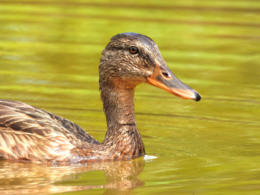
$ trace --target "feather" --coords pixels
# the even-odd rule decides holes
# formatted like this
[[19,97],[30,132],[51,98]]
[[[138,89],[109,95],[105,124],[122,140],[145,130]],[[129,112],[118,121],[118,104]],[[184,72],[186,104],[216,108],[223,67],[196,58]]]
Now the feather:
[[36,108],[27,104],[19,102],[7,100],[0,100],[0,159],[19,160],[44,161],[60,160],[69,158],[71,154],[70,152],[73,148],[89,146],[89,143],[94,144],[101,144],[80,127],[68,120],[50,113],[41,109]]

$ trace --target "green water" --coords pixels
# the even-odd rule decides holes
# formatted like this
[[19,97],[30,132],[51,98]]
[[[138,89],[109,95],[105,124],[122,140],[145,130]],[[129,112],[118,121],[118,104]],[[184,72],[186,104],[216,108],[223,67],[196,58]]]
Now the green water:
[[21,101],[47,110],[67,118],[81,126],[98,140],[102,141],[106,132],[106,123],[98,88],[98,66],[101,52],[113,35],[123,32],[137,32],[149,36],[157,43],[166,62],[176,76],[199,92],[203,99],[199,102],[180,99],[160,89],[144,84],[136,87],[135,104],[138,127],[143,139],[148,157],[153,159],[140,158],[133,161],[85,165],[47,167],[47,165],[14,163],[4,161],[0,162],[0,194],[53,194],[60,193],[68,195],[99,194],[214,194],[260,194],[260,124],[259,120],[260,110],[260,0],[239,0],[201,1],[189,0],[163,1],[147,0],[139,2],[124,1],[50,0],[42,1],[28,0],[26,1],[0,1],[0,98]]

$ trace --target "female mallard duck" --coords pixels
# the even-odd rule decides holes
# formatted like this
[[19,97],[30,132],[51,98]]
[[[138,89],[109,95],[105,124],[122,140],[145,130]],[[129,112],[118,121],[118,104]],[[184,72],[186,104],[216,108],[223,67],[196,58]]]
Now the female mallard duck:
[[122,33],[113,37],[102,53],[99,68],[99,84],[107,122],[107,132],[103,143],[100,143],[76,124],[66,119],[43,110],[24,103],[7,100],[0,100],[0,159],[17,160],[42,161],[53,162],[67,162],[71,163],[78,162],[100,161],[113,160],[127,160],[136,158],[145,155],[144,145],[137,129],[134,111],[134,88],[141,83],[147,83],[163,89],[177,96],[187,99],[192,99],[198,101],[201,99],[200,95],[194,90],[176,78],[164,61],[156,44],[149,37],[135,33]]

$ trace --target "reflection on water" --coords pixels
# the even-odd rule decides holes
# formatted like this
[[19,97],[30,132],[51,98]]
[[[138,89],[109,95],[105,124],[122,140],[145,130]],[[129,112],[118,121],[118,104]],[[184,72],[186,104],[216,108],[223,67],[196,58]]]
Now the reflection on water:
[[[142,173],[145,163],[144,159],[138,159],[133,161],[87,164],[80,164],[68,166],[49,166],[41,164],[25,163],[2,161],[0,163],[0,194],[8,195],[15,194],[42,194],[57,193],[73,191],[96,189],[106,189],[104,194],[132,194],[135,189],[145,184],[137,177]],[[103,170],[107,182],[100,185],[88,185],[81,182],[81,185],[70,185],[70,183],[66,183],[66,181],[71,181],[81,177],[82,174],[91,171],[100,171]],[[86,176],[85,176],[90,183],[94,178]],[[66,185],[63,184],[64,181]]]

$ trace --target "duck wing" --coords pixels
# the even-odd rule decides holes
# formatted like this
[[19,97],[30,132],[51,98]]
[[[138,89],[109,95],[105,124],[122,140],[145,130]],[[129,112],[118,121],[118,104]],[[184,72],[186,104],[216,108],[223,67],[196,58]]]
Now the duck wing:
[[69,158],[71,155],[71,150],[75,148],[88,148],[94,145],[99,145],[100,143],[80,127],[76,124],[62,117],[52,114],[51,113],[24,103],[8,100],[0,100],[0,159],[30,160],[38,160],[42,161],[49,160],[62,161]]

